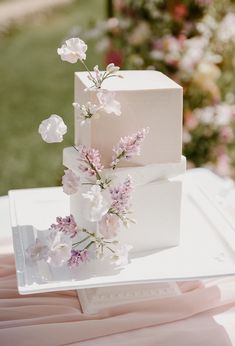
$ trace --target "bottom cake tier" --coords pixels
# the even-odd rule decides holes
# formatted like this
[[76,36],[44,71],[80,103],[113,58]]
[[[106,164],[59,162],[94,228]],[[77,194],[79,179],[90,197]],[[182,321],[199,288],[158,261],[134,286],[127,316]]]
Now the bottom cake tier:
[[[118,169],[115,173],[116,182],[122,181],[124,177],[128,175],[132,176],[134,185],[134,190],[132,195],[131,206],[132,213],[131,218],[135,220],[135,223],[130,223],[128,228],[122,225],[116,239],[122,244],[132,245],[132,252],[142,252],[165,247],[175,246],[179,244],[180,238],[181,205],[182,189],[182,184],[177,175],[184,173],[186,160],[183,156],[180,163],[160,164],[150,165],[142,167],[131,167]],[[87,220],[84,211],[84,201],[83,194],[87,192],[90,186],[85,184],[80,187],[78,192],[70,196],[70,209],[79,227],[87,229],[92,232],[98,232],[98,222],[92,222]],[[67,147],[64,151],[64,165],[82,178],[79,173],[75,150]],[[106,169],[105,174],[112,174],[112,170]]]

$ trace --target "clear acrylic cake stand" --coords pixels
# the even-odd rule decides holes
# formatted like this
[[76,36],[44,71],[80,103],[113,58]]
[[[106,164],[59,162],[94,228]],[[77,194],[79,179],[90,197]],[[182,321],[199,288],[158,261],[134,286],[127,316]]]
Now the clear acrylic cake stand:
[[62,188],[53,188],[22,190],[14,190],[9,192],[13,240],[16,263],[18,289],[21,294],[26,294],[73,289],[77,290],[83,312],[96,313],[99,309],[155,299],[160,299],[180,294],[176,281],[202,279],[218,276],[235,275],[235,241],[234,222],[224,208],[221,202],[226,194],[231,189],[232,181],[225,182],[207,170],[200,169],[191,171],[182,176],[183,186],[183,197],[181,241],[179,246],[166,249],[159,249],[153,252],[138,254],[132,256],[129,263],[123,268],[119,270],[93,262],[71,271],[67,267],[57,268],[51,268],[48,264],[41,262],[36,264],[28,263],[25,257],[25,250],[34,240],[36,236],[43,238],[47,235],[45,231],[58,215],[68,215],[69,211],[68,199],[62,192]]

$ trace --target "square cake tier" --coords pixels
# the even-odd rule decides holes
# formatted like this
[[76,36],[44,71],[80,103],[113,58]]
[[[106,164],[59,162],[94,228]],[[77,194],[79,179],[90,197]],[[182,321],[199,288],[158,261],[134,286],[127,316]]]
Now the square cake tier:
[[[118,142],[121,137],[130,135],[143,128],[149,127],[150,131],[145,140],[142,146],[141,155],[134,158],[126,162],[122,162],[122,166],[139,166],[157,163],[180,162],[182,151],[182,102],[183,94],[182,87],[160,72],[147,70],[149,71],[120,71],[120,75],[124,78],[111,78],[104,81],[102,88],[115,92],[115,99],[121,103],[121,116],[103,113],[99,119],[92,119],[92,121],[81,125],[81,120],[76,109],[75,114],[75,145],[83,144],[100,150],[102,154],[102,160],[105,167],[109,167],[111,161],[112,151],[112,147]],[[75,102],[81,104],[85,104],[89,101],[97,104],[98,100],[94,89],[84,91],[91,86],[86,72],[79,72],[75,74]]]
[[[138,252],[147,251],[159,248],[178,245],[179,241],[180,233],[181,203],[182,187],[181,181],[175,176],[185,173],[186,159],[182,157],[179,163],[152,164],[143,166],[123,168],[119,168],[113,173],[111,169],[106,169],[104,173],[107,177],[110,173],[113,177],[114,185],[116,185],[123,181],[130,174],[133,180],[134,188],[131,204],[131,210],[133,210],[131,216],[137,223],[131,223],[129,228],[122,226],[117,239],[123,244],[128,244],[133,247],[132,252]],[[64,149],[63,158],[63,164],[81,178],[81,185],[78,192],[70,196],[70,210],[80,228],[85,228],[95,233],[97,229],[97,223],[87,221],[84,214],[84,200],[81,194],[86,193],[90,186],[86,184],[86,178],[85,181],[78,168],[77,152],[73,147]]]

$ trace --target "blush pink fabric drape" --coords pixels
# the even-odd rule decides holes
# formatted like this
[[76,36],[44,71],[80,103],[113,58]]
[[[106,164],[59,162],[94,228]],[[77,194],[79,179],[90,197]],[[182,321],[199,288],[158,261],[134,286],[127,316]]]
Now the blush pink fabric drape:
[[95,315],[82,314],[80,306],[75,291],[70,291],[21,296],[17,293],[14,256],[10,254],[0,256],[0,345],[34,346],[91,345],[113,346],[134,345],[189,346],[193,345],[208,346],[228,346],[235,345],[235,278],[228,278],[208,280],[204,282],[197,281],[178,283],[183,295],[175,297],[132,305],[111,309],[106,309]]

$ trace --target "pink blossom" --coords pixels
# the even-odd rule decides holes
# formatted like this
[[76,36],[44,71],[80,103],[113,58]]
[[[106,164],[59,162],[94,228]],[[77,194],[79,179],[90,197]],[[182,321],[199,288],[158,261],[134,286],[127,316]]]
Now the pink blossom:
[[71,195],[76,193],[79,189],[80,183],[80,179],[72,170],[68,169],[64,171],[65,173],[63,177],[62,178],[63,190],[66,194]]
[[124,182],[124,183],[117,186],[118,187],[110,188],[110,193],[112,201],[111,207],[110,209],[115,213],[120,214],[127,213],[129,208],[130,208],[130,204],[131,194],[133,190],[133,183],[132,179],[129,175]]
[[118,163],[122,158],[128,160],[132,158],[132,157],[136,155],[140,155],[140,146],[149,132],[149,128],[147,127],[130,136],[128,136],[121,138],[119,142],[113,149],[112,163],[111,164],[112,168],[114,169]]
[[72,214],[69,216],[64,217],[66,218],[58,217],[56,219],[57,224],[52,224],[50,228],[52,230],[54,230],[58,232],[64,232],[64,233],[69,235],[72,238],[76,235],[78,231],[78,227]]
[[230,159],[228,155],[226,153],[222,152],[218,157],[218,159],[216,169],[217,173],[221,175],[222,176],[229,176],[231,172],[230,163]]
[[224,126],[226,127],[221,128],[220,133],[220,139],[225,143],[229,143],[233,140],[234,136],[232,128],[228,126]]
[[187,128],[187,129],[191,130],[195,129],[198,125],[199,123],[198,119],[194,113],[190,112],[186,112],[185,117],[185,125]]
[[74,248],[71,252],[71,256],[68,261],[69,268],[70,267],[75,267],[79,265],[88,261],[89,259],[88,253],[87,249],[81,250],[74,250]]
[[103,216],[98,225],[100,234],[106,239],[110,239],[116,237],[118,233],[120,226],[120,219],[117,215],[108,213]]
[[77,150],[79,153],[79,158],[78,158],[80,165],[79,163],[79,168],[82,172],[87,174],[89,176],[96,176],[97,178],[97,173],[101,172],[103,168],[102,164],[101,163],[101,156],[99,150],[91,148],[88,148],[84,145],[80,145]]

